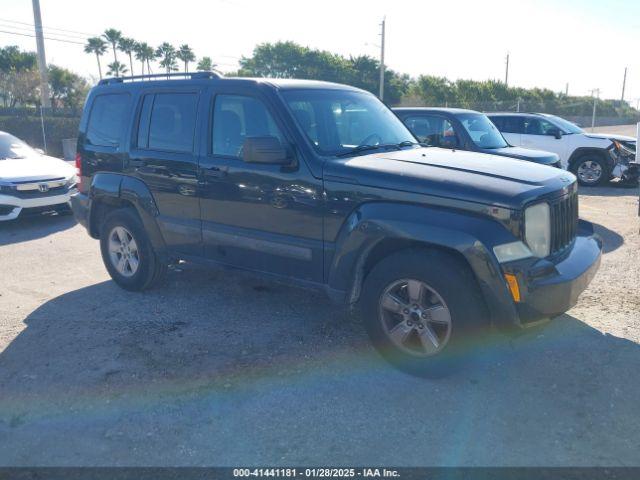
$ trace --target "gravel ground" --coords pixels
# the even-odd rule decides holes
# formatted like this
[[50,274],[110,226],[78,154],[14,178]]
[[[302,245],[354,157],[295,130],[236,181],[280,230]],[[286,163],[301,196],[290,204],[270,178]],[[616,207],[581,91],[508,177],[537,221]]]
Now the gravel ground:
[[465,369],[441,380],[418,379],[395,370],[374,354],[359,323],[320,295],[268,283],[238,274],[191,268],[171,272],[166,286],[143,294],[126,293],[110,281],[100,261],[98,244],[68,217],[52,217],[0,224],[0,465],[276,465],[325,464],[365,465],[610,466],[640,465],[640,383],[636,380],[640,365],[640,282],[637,189],[608,187],[581,192],[581,216],[596,223],[606,248],[601,269],[577,306],[544,329],[511,339],[496,335],[483,340],[482,351]]

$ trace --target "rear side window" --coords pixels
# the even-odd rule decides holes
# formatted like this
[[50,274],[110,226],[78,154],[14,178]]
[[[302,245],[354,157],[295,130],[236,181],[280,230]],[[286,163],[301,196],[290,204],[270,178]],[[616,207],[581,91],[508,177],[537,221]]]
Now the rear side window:
[[127,119],[128,110],[130,103],[130,96],[126,93],[120,94],[108,94],[96,96],[93,102],[87,128],[86,138],[88,144],[96,146],[117,147],[120,143],[122,128]]
[[523,133],[524,129],[524,121],[523,117],[516,116],[510,117],[512,116],[490,116],[491,120],[502,133]]
[[[160,93],[145,96],[141,120],[138,131],[138,147],[158,150],[180,152],[193,152],[197,112],[198,95],[194,93]],[[145,115],[150,109],[150,118]]]

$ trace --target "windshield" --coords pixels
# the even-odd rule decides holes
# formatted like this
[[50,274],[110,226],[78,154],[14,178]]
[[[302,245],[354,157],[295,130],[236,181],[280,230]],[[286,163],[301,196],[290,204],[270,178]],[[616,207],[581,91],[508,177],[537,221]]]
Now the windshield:
[[547,117],[551,120],[567,134],[577,134],[584,133],[584,130],[579,127],[573,123],[570,122],[560,117],[550,115]]
[[489,149],[507,148],[508,144],[495,126],[485,114],[474,113],[456,115],[478,148]]
[[299,127],[320,153],[326,155],[341,155],[363,151],[362,146],[397,145],[407,141],[407,145],[416,143],[416,139],[398,118],[381,102],[369,93],[332,89],[323,90],[296,90],[284,91],[283,95]]
[[7,159],[13,159],[24,158],[30,155],[34,154],[34,150],[23,141],[5,132],[0,132],[0,160]]

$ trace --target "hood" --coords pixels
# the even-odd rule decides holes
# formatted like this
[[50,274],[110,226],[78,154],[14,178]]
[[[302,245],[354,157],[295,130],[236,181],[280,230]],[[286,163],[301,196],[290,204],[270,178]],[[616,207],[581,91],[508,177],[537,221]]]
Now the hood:
[[484,153],[519,159],[533,162],[545,165],[552,165],[559,162],[559,156],[555,153],[512,146],[489,150],[487,149],[483,150]]
[[431,147],[373,154],[329,161],[325,165],[325,177],[335,181],[365,185],[373,187],[416,193],[515,209],[520,209],[526,203],[544,195],[567,192],[574,187],[575,176],[564,170],[505,157],[474,152],[442,149]]
[[591,138],[614,140],[625,142],[630,142],[635,143],[636,139],[632,137],[622,135],[610,134],[602,133],[604,134],[588,133],[584,133],[584,136]]
[[62,160],[44,155],[35,154],[26,158],[14,159],[6,159],[0,160],[0,181],[11,182],[18,182],[41,181],[57,178],[69,178],[75,174],[75,168]]

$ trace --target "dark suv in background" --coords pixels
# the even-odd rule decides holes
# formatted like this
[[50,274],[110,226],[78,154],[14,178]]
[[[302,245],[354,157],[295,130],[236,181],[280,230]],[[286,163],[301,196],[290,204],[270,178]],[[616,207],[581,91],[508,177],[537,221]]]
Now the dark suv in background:
[[397,108],[393,110],[419,140],[427,145],[445,148],[459,149],[519,159],[556,167],[560,167],[560,160],[557,154],[550,152],[519,147],[511,145],[489,119],[485,114],[472,110],[453,108],[443,108],[416,107],[412,108]]
[[169,263],[178,260],[196,261],[248,270],[297,285],[324,289],[335,301],[358,307],[371,340],[383,355],[411,371],[440,370],[457,358],[456,347],[467,332],[489,325],[515,329],[569,310],[596,273],[602,248],[589,223],[579,220],[575,177],[566,171],[485,154],[479,162],[477,153],[421,147],[393,112],[368,92],[342,85],[310,81],[222,78],[213,73],[196,73],[159,80],[152,77],[105,79],[90,91],[80,125],[77,165],[81,179],[80,192],[72,198],[75,216],[100,243],[104,263],[113,280],[127,290],[145,290],[161,280]]

